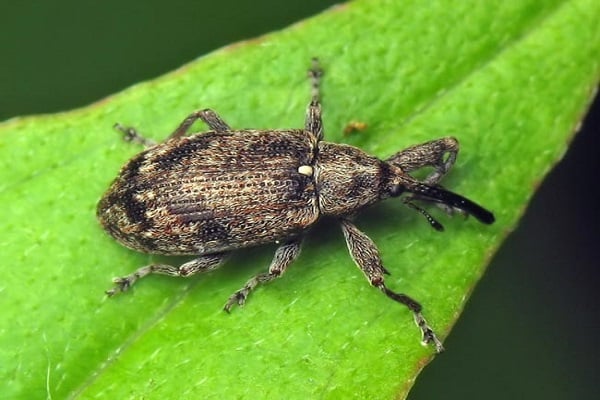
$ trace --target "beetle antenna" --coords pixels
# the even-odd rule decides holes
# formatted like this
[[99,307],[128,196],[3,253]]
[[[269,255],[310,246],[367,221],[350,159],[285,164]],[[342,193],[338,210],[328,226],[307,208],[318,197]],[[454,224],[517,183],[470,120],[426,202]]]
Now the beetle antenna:
[[[430,201],[442,203],[451,207],[460,209],[473,216],[482,223],[489,224],[493,223],[495,219],[494,215],[489,211],[470,200],[462,196],[439,187],[431,186],[420,183],[407,187],[407,191],[417,194],[418,196]],[[422,211],[409,204],[410,207],[415,209],[427,217],[434,228],[435,227],[431,220],[435,221],[430,217],[429,217]]]
[[411,202],[409,198],[403,198],[403,200],[404,204],[408,206],[408,207],[417,211],[423,215],[427,220],[430,224],[432,228],[438,231],[444,231],[444,229],[443,225],[430,215],[427,211],[422,208]]

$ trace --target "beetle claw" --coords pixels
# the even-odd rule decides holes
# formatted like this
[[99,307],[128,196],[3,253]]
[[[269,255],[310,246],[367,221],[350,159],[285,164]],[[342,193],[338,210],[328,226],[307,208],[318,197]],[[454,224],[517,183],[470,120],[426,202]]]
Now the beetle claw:
[[111,297],[118,293],[127,291],[132,285],[134,281],[129,277],[115,277],[117,278],[113,278],[113,282],[116,286],[112,288],[105,291],[105,294]]
[[240,307],[244,305],[246,301],[247,295],[243,290],[239,290],[234,293],[234,294],[230,296],[224,307],[224,311],[228,313],[230,313],[233,306],[237,304]]

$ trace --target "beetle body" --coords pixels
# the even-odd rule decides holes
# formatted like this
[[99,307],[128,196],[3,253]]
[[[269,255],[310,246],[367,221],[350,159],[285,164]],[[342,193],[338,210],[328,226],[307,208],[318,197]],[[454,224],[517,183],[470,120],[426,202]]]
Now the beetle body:
[[354,147],[326,142],[318,142],[312,133],[301,130],[283,130],[271,131],[240,130],[228,132],[216,132],[212,131],[172,140],[152,147],[132,158],[124,167],[99,204],[98,217],[103,227],[122,243],[132,249],[143,252],[168,255],[199,255],[232,250],[286,240],[302,233],[313,225],[321,215],[341,215],[350,214],[380,199],[381,193],[383,162]]
[[[370,283],[390,298],[405,305],[412,311],[426,343],[433,343],[438,352],[443,350],[442,344],[421,314],[421,305],[406,295],[393,292],[384,283],[385,269],[374,242],[353,224],[353,217],[365,207],[381,200],[406,194],[401,201],[425,216],[434,229],[443,230],[442,225],[414,201],[434,203],[448,213],[458,212],[471,215],[487,225],[494,221],[493,214],[466,198],[442,188],[439,183],[455,162],[459,147],[456,139],[447,137],[407,148],[382,161],[355,147],[322,141],[323,135],[318,85],[322,71],[316,65],[309,72],[313,86],[313,96],[309,105],[304,129],[270,130],[233,130],[215,113],[208,109],[194,112],[184,120],[165,142],[157,144],[143,138],[133,129],[119,127],[128,139],[144,143],[149,147],[127,163],[98,204],[97,216],[104,229],[125,246],[142,252],[167,255],[193,255],[198,257],[179,266],[153,264],[143,267],[124,277],[115,279],[116,287],[106,292],[110,295],[126,290],[140,278],[155,273],[184,277],[217,268],[230,252],[242,248],[275,242],[280,244],[267,272],[255,276],[229,298],[224,309],[229,311],[234,304],[242,305],[255,287],[280,276],[299,254],[304,233],[323,216],[330,216],[338,220],[351,255]],[[211,130],[186,137],[187,132],[197,119],[203,120]],[[420,181],[409,173],[423,167],[433,167],[433,171]]]

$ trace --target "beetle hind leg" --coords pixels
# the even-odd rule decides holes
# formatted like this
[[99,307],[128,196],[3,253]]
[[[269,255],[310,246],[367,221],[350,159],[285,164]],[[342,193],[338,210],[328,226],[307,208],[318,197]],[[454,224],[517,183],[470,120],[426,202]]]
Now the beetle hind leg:
[[177,267],[165,264],[153,264],[142,267],[130,274],[126,276],[113,279],[115,287],[104,292],[109,296],[113,296],[117,293],[127,291],[135,282],[144,277],[151,274],[159,274],[182,277],[188,277],[198,273],[210,271],[219,267],[223,262],[228,253],[217,253],[213,254],[204,255],[181,265]]
[[341,225],[346,242],[352,257],[369,281],[371,285],[379,289],[388,297],[406,306],[413,314],[415,322],[422,332],[422,341],[426,344],[433,344],[437,353],[441,353],[444,349],[442,344],[421,313],[422,307],[419,303],[405,294],[395,293],[386,287],[384,281],[384,275],[386,271],[382,264],[379,252],[373,241],[364,233],[359,230],[353,223],[346,219],[342,219]]
[[276,251],[268,271],[257,275],[249,280],[243,287],[230,296],[224,307],[225,311],[230,312],[231,308],[236,304],[242,306],[245,302],[250,292],[256,288],[259,284],[263,284],[281,276],[287,268],[299,255],[301,246],[301,238],[296,238],[281,245]]
[[[228,124],[221,119],[213,110],[207,109],[203,109],[194,112],[184,119],[176,129],[170,134],[166,140],[176,139],[185,136],[194,122],[200,119],[209,126],[208,127],[216,132],[225,132],[231,130]],[[157,142],[151,139],[146,138],[142,135],[138,133],[136,129],[132,127],[125,127],[117,123],[113,126],[121,132],[122,132],[126,141],[142,144],[147,148],[151,147],[157,144]]]
[[167,140],[179,138],[185,136],[188,131],[193,124],[195,122],[199,119],[203,121],[208,127],[216,132],[223,132],[230,131],[231,129],[228,124],[221,119],[217,113],[210,109],[202,109],[194,112],[184,119],[181,123],[167,139]]
[[126,127],[118,123],[117,122],[114,126],[115,129],[119,131],[123,134],[123,138],[125,141],[140,144],[147,148],[151,147],[157,144],[154,140],[146,138],[138,132],[135,128],[131,127]]

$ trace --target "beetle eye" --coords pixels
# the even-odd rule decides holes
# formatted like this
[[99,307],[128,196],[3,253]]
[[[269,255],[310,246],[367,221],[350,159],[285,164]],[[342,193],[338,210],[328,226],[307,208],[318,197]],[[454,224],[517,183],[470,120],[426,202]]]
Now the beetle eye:
[[394,184],[396,185],[392,185],[390,189],[390,194],[392,197],[396,197],[400,195],[404,192],[405,188],[405,187],[399,184]]

